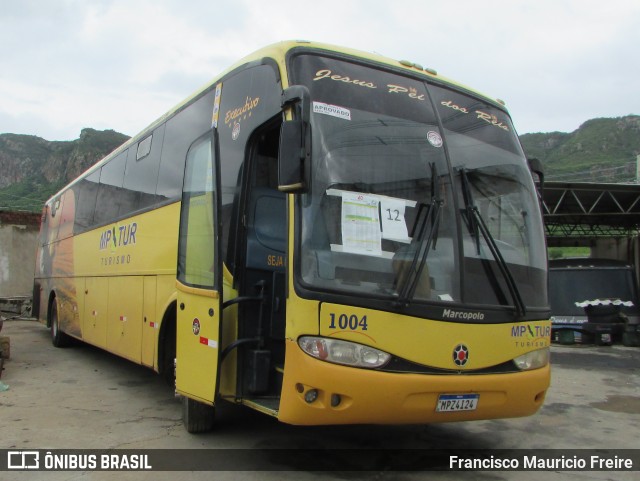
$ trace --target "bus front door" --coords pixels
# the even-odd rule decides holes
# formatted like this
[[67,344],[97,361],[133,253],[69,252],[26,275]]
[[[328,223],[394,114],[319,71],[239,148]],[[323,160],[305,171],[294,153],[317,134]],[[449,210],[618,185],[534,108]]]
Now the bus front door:
[[218,252],[218,187],[213,135],[210,133],[195,141],[191,146],[187,155],[181,209],[178,253],[176,349],[176,392],[183,396],[183,420],[188,432],[209,431],[213,426],[215,401],[217,390],[220,348],[221,290],[221,267]]

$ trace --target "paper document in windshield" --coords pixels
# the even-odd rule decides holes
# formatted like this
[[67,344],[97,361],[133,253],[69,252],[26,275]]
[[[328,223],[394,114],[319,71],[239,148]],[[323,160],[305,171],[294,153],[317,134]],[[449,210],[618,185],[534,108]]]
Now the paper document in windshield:
[[380,255],[382,250],[381,245],[382,236],[380,227],[379,208],[379,200],[377,196],[370,196],[365,194],[361,194],[344,192],[342,195],[342,237],[343,251],[361,254],[372,255]]

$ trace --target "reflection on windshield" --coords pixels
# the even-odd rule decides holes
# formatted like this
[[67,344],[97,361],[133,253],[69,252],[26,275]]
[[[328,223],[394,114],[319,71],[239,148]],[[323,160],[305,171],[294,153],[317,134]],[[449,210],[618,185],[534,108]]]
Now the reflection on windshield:
[[[301,202],[301,259],[299,274],[305,287],[331,292],[372,296],[402,304],[428,302],[447,305],[462,304],[515,307],[521,316],[528,307],[546,307],[546,258],[541,219],[533,183],[522,152],[507,116],[496,108],[453,91],[341,61],[301,55],[298,82],[309,86],[312,98],[312,140],[311,185]],[[372,88],[345,82],[327,82],[315,73],[324,70],[340,71],[343,78],[367,79]],[[376,87],[382,85],[406,85],[413,95],[393,103],[393,93]],[[473,221],[467,212],[459,171],[466,170],[467,191],[477,212]]]
[[[438,197],[450,196],[448,174],[434,183],[433,172],[448,172],[443,149],[432,146],[426,139],[433,127],[381,117],[373,123],[368,112],[352,111],[352,119],[363,117],[365,121],[341,129],[336,126],[336,120],[320,117],[314,125],[314,153],[311,191],[303,209],[303,280],[319,287],[396,297],[410,290],[418,296],[431,299],[435,294],[427,269],[422,268],[420,260],[426,253],[424,244],[414,242],[416,227],[421,240],[433,244],[434,219],[449,216],[449,228],[453,225],[452,197],[446,207],[433,208],[432,189],[439,188]],[[450,300],[459,296],[449,274],[446,285],[440,282],[443,299]],[[429,252],[428,259],[439,257],[437,249]],[[415,276],[416,269],[422,271],[421,275]]]
[[[466,169],[462,168],[460,172],[460,176],[463,196],[465,204],[465,218],[471,235],[475,238],[476,252],[478,256],[482,256],[481,241],[481,235],[498,267],[501,274],[503,282],[506,284],[514,304],[519,319],[526,314],[526,308],[524,304],[517,284],[514,279],[512,274],[499,249],[494,238],[489,230],[483,217],[473,199],[469,185],[469,181]],[[495,275],[491,269],[487,269],[488,274]],[[494,284],[498,285],[498,280],[493,277]]]
[[415,222],[411,232],[411,245],[414,251],[410,256],[410,262],[398,263],[403,268],[397,268],[397,291],[399,305],[405,305],[414,297],[417,286],[421,279],[427,257],[436,241],[439,229],[443,201],[439,196],[439,187],[437,183],[438,176],[435,164],[431,164],[431,204],[421,204],[418,210]]

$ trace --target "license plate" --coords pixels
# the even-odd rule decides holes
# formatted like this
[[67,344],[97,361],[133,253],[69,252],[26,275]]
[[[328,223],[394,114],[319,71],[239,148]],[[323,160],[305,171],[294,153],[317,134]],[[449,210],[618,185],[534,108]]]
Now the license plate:
[[462,395],[441,395],[439,396],[436,408],[436,412],[446,412],[469,411],[476,410],[479,398],[479,394],[466,394]]

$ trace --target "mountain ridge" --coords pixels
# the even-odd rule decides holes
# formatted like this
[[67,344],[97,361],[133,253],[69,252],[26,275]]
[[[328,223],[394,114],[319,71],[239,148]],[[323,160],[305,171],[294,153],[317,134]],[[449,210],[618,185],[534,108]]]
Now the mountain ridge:
[[[39,212],[47,199],[65,185],[129,139],[127,135],[111,130],[97,130],[85,127],[77,140],[69,141],[49,141],[36,136],[10,133],[0,134],[0,209]],[[542,161],[547,180],[605,182],[635,182],[637,157],[640,153],[640,115],[630,115],[616,118],[596,118],[585,121],[579,128],[572,132],[527,133],[519,136],[527,157],[535,157]]]
[[36,136],[8,133],[0,134],[0,209],[11,210],[24,210],[34,212],[40,211],[45,201],[62,187],[129,139],[129,137],[113,130],[105,130],[101,131],[85,127],[81,132],[78,139],[71,141],[49,141]]
[[623,117],[590,119],[581,124],[579,128],[570,133],[557,132],[541,133],[532,133],[520,135],[520,139],[527,157],[535,157],[542,161],[545,169],[545,175],[548,180],[587,181],[596,182],[629,182],[635,180],[637,155],[640,155],[640,115],[629,115]]

